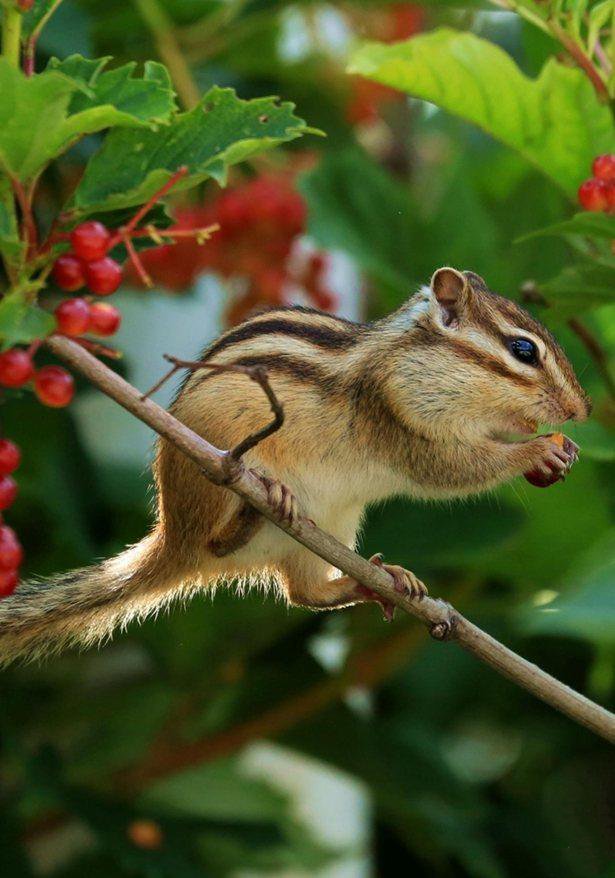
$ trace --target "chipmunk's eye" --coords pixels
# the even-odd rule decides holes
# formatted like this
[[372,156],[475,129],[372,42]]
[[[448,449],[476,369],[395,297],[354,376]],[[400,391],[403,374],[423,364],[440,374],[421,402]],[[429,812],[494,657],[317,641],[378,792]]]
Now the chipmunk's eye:
[[524,338],[516,338],[509,341],[509,348],[514,357],[523,363],[528,365],[537,366],[539,361],[538,356],[538,350],[536,344],[531,340]]

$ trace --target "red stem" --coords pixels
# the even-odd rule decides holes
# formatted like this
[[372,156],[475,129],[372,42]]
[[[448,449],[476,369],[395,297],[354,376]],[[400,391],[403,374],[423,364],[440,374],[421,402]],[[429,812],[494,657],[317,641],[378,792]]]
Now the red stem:
[[24,47],[23,54],[23,62],[22,62],[24,74],[29,77],[35,73],[35,53],[37,38],[32,35],[27,41]]
[[135,268],[141,280],[147,288],[151,288],[154,286],[153,281],[145,269],[130,239],[127,234],[122,234],[122,239],[126,247],[129,257]]
[[184,165],[179,168],[159,190],[153,194],[150,198],[136,213],[127,225],[121,228],[118,233],[111,241],[111,247],[132,233],[140,221],[149,211],[159,199],[163,197],[177,182],[188,174],[188,166]]

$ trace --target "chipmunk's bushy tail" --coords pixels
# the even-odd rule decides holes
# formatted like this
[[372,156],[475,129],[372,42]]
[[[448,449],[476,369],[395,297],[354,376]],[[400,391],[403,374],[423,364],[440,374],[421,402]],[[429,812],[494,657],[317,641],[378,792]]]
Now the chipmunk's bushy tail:
[[72,645],[89,646],[109,637],[116,627],[125,625],[135,617],[142,618],[170,600],[182,590],[182,576],[175,563],[175,570],[158,532],[154,532],[119,555],[100,564],[54,577],[46,581],[30,581],[20,584],[14,594],[0,601],[0,665],[6,665],[17,659],[32,660],[60,651]]

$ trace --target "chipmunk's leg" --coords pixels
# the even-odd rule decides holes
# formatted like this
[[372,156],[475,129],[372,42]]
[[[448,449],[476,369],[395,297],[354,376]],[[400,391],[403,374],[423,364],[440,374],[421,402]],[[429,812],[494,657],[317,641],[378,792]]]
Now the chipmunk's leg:
[[[239,507],[234,509],[230,518],[219,531],[208,542],[208,549],[217,557],[222,557],[236,552],[250,541],[265,523],[265,519],[260,512],[245,501],[240,501]],[[292,524],[298,519],[298,503],[293,493],[286,485],[279,481],[271,478],[256,470],[250,471],[259,479],[267,491],[269,502],[278,519],[282,522]]]
[[208,541],[208,549],[217,557],[223,557],[235,552],[250,541],[265,522],[258,510],[244,502],[237,512],[217,535]]
[[[386,621],[392,619],[394,611],[394,605],[350,576],[331,577],[334,568],[315,556],[302,552],[286,560],[281,567],[285,581],[288,597],[292,604],[318,610],[329,610],[364,602],[376,602],[380,604]],[[427,588],[413,573],[397,565],[385,565],[379,553],[368,559],[374,564],[381,567],[392,576],[394,589],[401,594],[421,600],[427,593]]]

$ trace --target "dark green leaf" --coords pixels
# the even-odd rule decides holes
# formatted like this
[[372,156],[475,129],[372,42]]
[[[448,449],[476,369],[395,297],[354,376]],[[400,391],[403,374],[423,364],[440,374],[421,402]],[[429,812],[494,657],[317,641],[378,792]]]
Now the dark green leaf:
[[308,130],[302,120],[293,115],[293,105],[286,103],[278,104],[275,98],[264,98],[247,101],[239,100],[232,89],[212,88],[194,110],[176,116],[171,124],[157,131],[112,131],[102,148],[89,163],[85,174],[75,194],[74,205],[79,212],[108,211],[143,203],[163,185],[182,166],[188,166],[189,175],[180,181],[175,191],[190,188],[210,177],[224,184],[228,167],[264,150],[299,137]]
[[615,303],[615,270],[609,266],[591,262],[586,262],[564,268],[560,274],[554,278],[538,285],[538,290],[561,319],[568,318],[592,309]]

